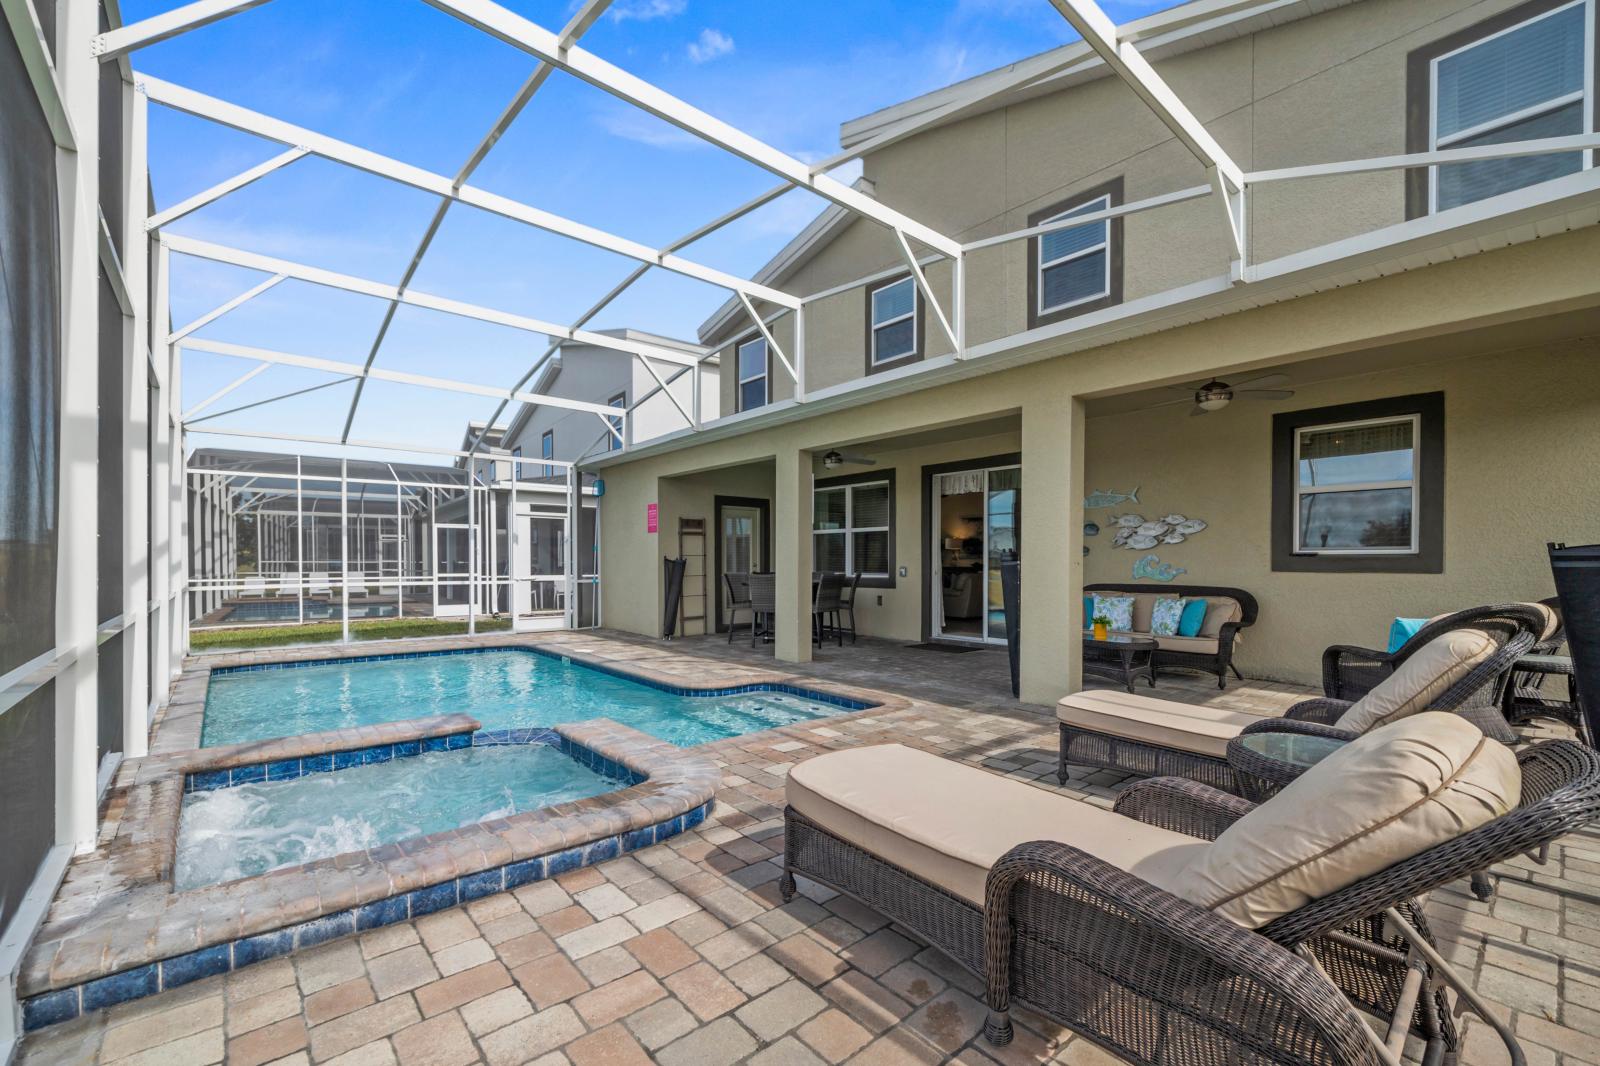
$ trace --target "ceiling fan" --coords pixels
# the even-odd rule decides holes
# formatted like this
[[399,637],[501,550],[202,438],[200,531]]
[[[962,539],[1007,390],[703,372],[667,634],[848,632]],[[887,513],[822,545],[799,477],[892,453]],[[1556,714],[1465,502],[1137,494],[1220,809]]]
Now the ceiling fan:
[[1235,399],[1273,400],[1291,398],[1294,394],[1293,390],[1270,387],[1286,383],[1289,379],[1288,374],[1276,373],[1241,380],[1231,384],[1214,378],[1205,382],[1196,384],[1170,385],[1165,388],[1191,394],[1187,397],[1148,405],[1153,408],[1191,404],[1190,416],[1201,415],[1222,409]]
[[871,466],[876,464],[876,460],[868,457],[842,453],[837,450],[830,450],[823,455],[823,464],[826,469],[833,470],[846,463]]

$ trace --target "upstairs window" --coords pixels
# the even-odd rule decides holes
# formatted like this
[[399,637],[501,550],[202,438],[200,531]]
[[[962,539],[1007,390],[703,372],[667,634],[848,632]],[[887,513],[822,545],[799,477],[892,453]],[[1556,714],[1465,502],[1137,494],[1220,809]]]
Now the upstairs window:
[[[1122,285],[1121,219],[1115,217],[1047,231],[1030,240],[1029,313],[1030,329],[1120,302]],[[1048,225],[1107,210],[1121,202],[1121,179],[1031,215],[1029,226]]]
[[[547,460],[554,459],[553,430],[545,430],[541,437],[541,458]],[[543,468],[543,476],[549,478],[555,476],[555,468],[547,463]]]
[[[1535,0],[1413,54],[1413,93],[1422,81],[1426,101],[1412,100],[1413,112],[1427,117],[1427,149],[1453,149],[1580,134],[1593,127],[1594,47],[1589,34],[1595,0]],[[1570,174],[1592,165],[1593,152],[1581,152],[1515,157],[1436,166],[1425,171],[1425,201],[1427,212],[1445,210]],[[1425,76],[1417,67],[1426,62]]]
[[744,411],[761,407],[769,402],[768,381],[769,358],[767,342],[764,337],[758,336],[737,345],[737,410]]
[[868,290],[869,315],[868,371],[919,356],[921,343],[920,304],[915,280],[909,276]]
[[521,480],[523,476],[523,465],[520,461],[523,453],[520,444],[512,449],[513,467],[513,480]]
[[[619,417],[608,417],[607,421],[615,431],[606,433],[606,451],[620,450],[622,443],[618,435],[623,432],[623,419]],[[610,398],[607,402],[608,406],[619,409],[625,409],[627,405],[626,393],[618,393]]]

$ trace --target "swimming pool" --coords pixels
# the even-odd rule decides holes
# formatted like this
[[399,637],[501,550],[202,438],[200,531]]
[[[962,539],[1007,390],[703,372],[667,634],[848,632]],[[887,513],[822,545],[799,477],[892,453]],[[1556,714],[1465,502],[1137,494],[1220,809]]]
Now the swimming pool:
[[432,752],[331,772],[310,773],[292,780],[263,781],[188,794],[183,801],[173,885],[181,891],[407,839],[613,791],[632,782],[599,773],[550,744],[538,743]]
[[496,649],[214,669],[210,677],[201,747],[212,747],[439,714],[466,713],[478,719],[485,731],[539,727],[605,717],[683,747],[866,707],[861,703],[797,689],[782,690],[777,686],[742,686],[730,691],[689,696],[530,649]]

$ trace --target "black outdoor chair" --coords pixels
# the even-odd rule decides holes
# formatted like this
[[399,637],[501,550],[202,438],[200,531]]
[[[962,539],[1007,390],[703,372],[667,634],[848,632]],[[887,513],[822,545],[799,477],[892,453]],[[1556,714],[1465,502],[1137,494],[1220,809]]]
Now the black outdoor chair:
[[[750,575],[743,573],[725,573],[724,578],[729,596],[728,623],[728,641],[731,645],[737,625],[737,615],[739,611],[753,612],[750,597]],[[749,624],[754,628],[755,623],[753,613]]]
[[847,623],[843,628],[847,631],[852,644],[856,643],[857,638],[854,611],[854,606],[860,585],[861,577],[860,571],[848,576],[848,580],[841,592],[841,599],[838,618]]
[[842,592],[846,583],[845,574],[825,572],[819,575],[812,607],[814,641],[819,645],[824,641],[830,631],[835,635],[838,645],[842,647],[843,639],[839,616],[843,605]]
[[770,573],[763,574],[751,573],[748,579],[749,602],[752,615],[752,648],[763,638],[771,640],[776,614],[775,589],[775,575]]

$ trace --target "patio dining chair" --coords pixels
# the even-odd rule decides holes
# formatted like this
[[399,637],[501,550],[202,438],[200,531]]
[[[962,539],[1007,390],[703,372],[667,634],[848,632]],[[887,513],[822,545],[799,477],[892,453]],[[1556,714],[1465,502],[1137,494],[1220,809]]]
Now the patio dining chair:
[[842,606],[842,595],[847,579],[844,574],[832,572],[824,572],[819,575],[815,589],[812,606],[813,641],[820,646],[831,632],[835,636],[838,645],[842,647],[843,637],[839,616]]
[[769,573],[763,574],[753,573],[749,575],[749,593],[752,616],[751,628],[752,632],[751,644],[753,648],[762,638],[771,639],[776,613],[775,574]]
[[1146,775],[1178,775],[1234,792],[1239,785],[1227,757],[1227,742],[1247,732],[1272,731],[1310,733],[1348,741],[1377,726],[1426,710],[1453,711],[1473,722],[1486,735],[1506,745],[1519,741],[1500,711],[1500,695],[1507,673],[1544,630],[1547,618],[1536,606],[1513,604],[1479,608],[1450,616],[1452,625],[1429,624],[1433,634],[1426,644],[1409,652],[1398,667],[1357,700],[1314,698],[1294,704],[1280,717],[1268,717],[1215,705],[1198,705],[1109,690],[1087,690],[1062,698],[1057,707],[1060,742],[1058,778],[1065,785],[1068,764],[1087,765]]
[[858,571],[849,575],[847,582],[841,592],[840,608],[837,614],[838,620],[843,623],[843,631],[847,632],[852,644],[856,643],[857,637],[854,607],[861,583],[862,574]]
[[[989,1013],[984,1033],[995,1045],[1010,1042],[1012,1004],[1024,1005],[1130,1062],[1160,1066],[1219,1063],[1395,1066],[1408,1033],[1425,1042],[1424,1063],[1445,1060],[1459,1045],[1448,1001],[1457,997],[1513,1049],[1516,1037],[1439,954],[1415,900],[1434,889],[1548,843],[1600,816],[1600,755],[1570,741],[1550,741],[1511,751],[1459,716],[1436,711],[1403,719],[1341,749],[1277,795],[1259,805],[1182,778],[1139,781],[1121,793],[1111,811],[900,745],[845,749],[799,763],[788,774],[782,895],[792,899],[800,875],[858,900],[919,935],[985,981]],[[1391,1020],[1387,1032],[1370,1029],[1360,1010]],[[1419,788],[1437,802],[1415,804]]]
[[[725,573],[723,577],[726,585],[729,598],[728,619],[728,642],[732,644],[734,633],[737,627],[737,616],[740,611],[752,612],[749,587],[751,576],[745,573]],[[753,614],[749,625],[754,626]]]

